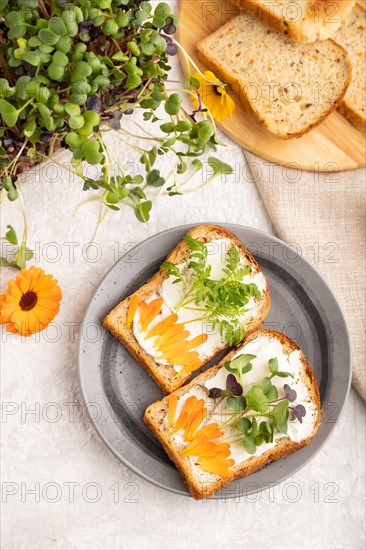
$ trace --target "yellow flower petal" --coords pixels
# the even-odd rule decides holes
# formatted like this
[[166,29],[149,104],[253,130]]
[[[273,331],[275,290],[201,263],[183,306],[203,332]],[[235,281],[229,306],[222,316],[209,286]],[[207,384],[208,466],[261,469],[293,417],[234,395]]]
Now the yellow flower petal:
[[[235,108],[235,104],[233,100],[227,92],[226,87],[222,85],[222,83],[211,71],[207,71],[202,74],[197,73],[193,76],[199,81],[199,88],[198,92],[204,105],[209,111],[215,120],[219,121],[232,116]],[[191,96],[192,102],[195,108],[197,108],[199,104],[198,97]],[[218,85],[214,85],[217,81]]]

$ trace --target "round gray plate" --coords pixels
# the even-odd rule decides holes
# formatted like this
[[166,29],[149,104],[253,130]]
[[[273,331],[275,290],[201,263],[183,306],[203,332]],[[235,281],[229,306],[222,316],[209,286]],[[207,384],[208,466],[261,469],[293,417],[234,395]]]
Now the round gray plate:
[[[86,311],[79,336],[79,379],[83,397],[96,429],[106,444],[121,461],[147,480],[165,489],[184,495],[188,492],[179,473],[169,459],[160,445],[143,423],[143,414],[148,405],[161,398],[161,392],[154,382],[114,337],[100,325],[104,316],[124,298],[136,290],[152,276],[170,251],[194,225],[187,225],[168,230],[148,239],[137,246],[117,262],[100,283]],[[293,249],[274,237],[250,228],[232,224],[220,224],[236,235],[254,255],[265,274],[270,288],[271,308],[264,326],[284,333],[301,346],[314,370],[318,381],[324,413],[318,434],[310,444],[299,452],[272,463],[247,477],[236,481],[211,498],[223,498],[246,496],[282,481],[304,466],[321,447],[335,427],[349,390],[351,375],[350,344],[346,326],[342,313],[332,292],[317,272]]]

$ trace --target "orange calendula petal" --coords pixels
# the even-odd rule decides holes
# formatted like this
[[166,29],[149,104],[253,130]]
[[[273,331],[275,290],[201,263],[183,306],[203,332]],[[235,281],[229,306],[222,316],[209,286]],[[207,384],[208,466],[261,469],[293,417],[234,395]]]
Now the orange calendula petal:
[[149,312],[149,308],[148,304],[145,303],[147,302],[141,301],[139,305],[140,320],[139,321],[141,325],[144,325],[145,322]]
[[175,415],[178,401],[178,398],[176,394],[172,394],[169,399],[168,406],[168,422],[170,427],[172,427],[174,422]]
[[184,328],[184,324],[175,324],[169,328],[162,334],[156,339],[155,344],[158,347],[160,347],[172,337],[177,335],[183,332],[185,327]]
[[141,326],[141,330],[144,331],[147,329],[150,324],[160,312],[163,304],[163,299],[161,298],[157,298],[148,304],[148,308],[149,310],[144,321]]
[[215,444],[214,443],[210,441],[206,442],[194,443],[189,444],[188,446],[183,449],[182,454],[184,456],[191,456],[195,455],[198,456],[202,452],[212,452],[215,446]]
[[221,477],[230,478],[233,476],[233,472],[229,470],[229,466],[225,464],[224,465],[220,464],[216,464],[215,461],[206,460],[204,461],[199,461],[198,463],[201,468],[206,471],[213,474],[217,475]]
[[206,408],[203,408],[203,410],[196,413],[196,414],[190,423],[189,427],[187,427],[185,435],[185,440],[187,441],[191,441],[194,433],[202,423],[204,418],[206,414]]
[[188,419],[188,413],[186,412],[182,412],[179,417],[176,423],[175,424],[174,428],[172,431],[173,434],[184,428]]
[[163,320],[158,323],[150,330],[146,336],[146,339],[156,336],[157,336],[163,333],[169,328],[173,325],[175,324],[179,317],[175,314],[171,314]]
[[206,334],[202,334],[197,336],[191,340],[187,342],[188,346],[188,349],[194,349],[207,341],[208,337],[208,335]]
[[183,352],[185,351],[179,352],[179,350],[175,352],[171,351],[163,354],[161,358],[166,360],[173,364],[178,365],[185,365],[188,363],[193,361],[194,357],[192,357],[192,352]]
[[186,347],[186,344],[183,339],[190,335],[189,331],[183,331],[169,339],[167,342],[160,346],[159,345],[159,350],[163,353],[170,352],[168,351],[183,349],[181,350],[187,351],[185,345]]
[[127,327],[131,326],[138,307],[141,300],[138,296],[139,295],[134,294],[131,299],[128,310],[127,319]]
[[177,372],[178,373],[174,376],[177,377],[183,376],[193,372],[200,368],[202,365],[202,363],[200,359],[196,357],[192,360],[186,363],[184,367],[184,368]]
[[218,427],[218,423],[213,423],[205,426],[194,435],[194,439],[204,437],[211,440],[216,439],[224,434],[223,433]]

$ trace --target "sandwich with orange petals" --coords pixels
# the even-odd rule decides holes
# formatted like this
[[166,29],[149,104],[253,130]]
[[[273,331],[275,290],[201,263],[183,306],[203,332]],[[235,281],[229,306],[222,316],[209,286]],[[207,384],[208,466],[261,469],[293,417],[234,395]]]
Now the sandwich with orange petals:
[[[148,407],[143,420],[160,442],[182,475],[190,493],[197,500],[211,495],[235,479],[251,474],[266,464],[299,450],[310,442],[317,432],[321,415],[319,392],[315,375],[300,348],[285,335],[273,331],[261,330],[247,337],[245,342],[233,350],[218,364],[195,378],[191,383]],[[240,485],[236,484],[235,489],[240,498]]]
[[122,343],[155,380],[166,395],[184,384],[193,374],[222,350],[236,345],[263,323],[269,309],[270,302],[267,282],[255,259],[238,239],[224,228],[210,225],[202,225],[191,230],[169,255],[156,274],[144,285],[114,308],[103,321],[103,325]]

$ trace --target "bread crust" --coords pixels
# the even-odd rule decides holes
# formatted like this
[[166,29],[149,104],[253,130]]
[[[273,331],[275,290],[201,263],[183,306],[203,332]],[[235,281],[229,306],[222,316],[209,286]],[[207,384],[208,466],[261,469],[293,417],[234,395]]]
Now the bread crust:
[[[148,282],[120,303],[103,319],[102,323],[128,350],[140,365],[144,368],[160,387],[163,393],[167,395],[184,384],[193,374],[189,374],[181,377],[176,377],[176,371],[172,365],[163,365],[159,364],[141,348],[133,333],[133,327],[127,327],[127,315],[130,302],[133,296],[138,295],[140,299],[146,299],[159,289],[167,276],[163,270],[159,270]],[[187,233],[202,242],[209,242],[217,238],[228,238],[239,250],[241,255],[247,259],[248,263],[252,264],[254,273],[262,273],[255,259],[246,248],[232,233],[220,226],[206,224],[194,228]],[[251,319],[246,326],[246,334],[250,334],[258,329],[262,324],[270,308],[270,299],[268,285],[261,298],[261,307],[256,317]],[[190,250],[184,239],[168,254],[167,261],[178,264],[187,260],[190,255]],[[218,353],[227,348],[227,343],[219,347],[212,354],[202,365],[208,362]]]
[[[264,118],[260,114],[249,100],[246,91],[245,85],[242,84],[239,78],[235,76],[212,56],[205,53],[204,48],[205,41],[212,38],[216,35],[221,34],[224,29],[220,28],[213,33],[199,42],[196,47],[199,59],[217,75],[222,80],[232,86],[235,85],[240,91],[240,99],[245,109],[249,112],[273,135],[281,139],[288,139],[299,138],[321,124],[330,114],[336,110],[341,101],[344,97],[351,82],[352,74],[352,66],[347,51],[333,40],[328,38],[344,57],[348,68],[348,76],[343,83],[342,88],[337,98],[322,113],[317,120],[306,125],[299,131],[295,132],[276,132],[270,128],[269,122]],[[225,25],[229,26],[234,23],[238,16],[234,16]]]
[[[337,109],[339,113],[350,121],[355,127],[357,129],[362,132],[366,132],[366,117],[361,115],[348,97],[347,92],[340,102]],[[365,6],[357,2],[355,8],[356,8],[365,14],[366,10]],[[337,35],[334,40],[337,42]],[[365,102],[365,97],[363,97],[363,98]],[[352,32],[352,29],[349,30]],[[345,49],[347,50],[347,46]]]
[[[148,407],[144,415],[144,421],[154,435],[160,442],[171,460],[173,461],[183,477],[191,496],[199,501],[213,494],[236,479],[247,476],[273,461],[293,453],[307,445],[317,433],[322,413],[319,391],[315,375],[303,352],[296,343],[286,336],[273,330],[259,330],[246,338],[244,345],[258,337],[267,335],[278,340],[282,344],[284,352],[288,355],[295,350],[300,351],[303,370],[303,380],[307,387],[316,411],[316,416],[312,432],[309,437],[299,442],[294,442],[288,437],[281,438],[274,447],[258,457],[251,457],[233,468],[233,476],[229,478],[220,478],[214,483],[203,485],[198,482],[192,474],[189,460],[181,455],[170,435],[167,428],[162,427],[162,419],[166,417],[168,408],[168,396]],[[197,384],[203,384],[208,379],[213,377],[224,364],[235,354],[237,350],[243,347],[242,343],[227,354],[222,361],[197,377],[190,383],[174,392],[179,397],[185,394]]]
[[[294,41],[305,43],[309,43],[330,38],[335,34],[340,26],[345,22],[355,3],[355,0],[331,0],[332,7],[337,11],[330,13],[328,8],[330,4],[329,0],[308,0],[306,12],[294,20],[286,19],[286,12],[284,7],[282,14],[276,13],[271,9],[271,2],[261,3],[256,0],[229,0],[241,10],[248,12],[256,17],[262,22],[277,31],[287,36]],[[338,17],[338,23],[333,22],[333,18]],[[329,20],[328,24],[325,22]]]

